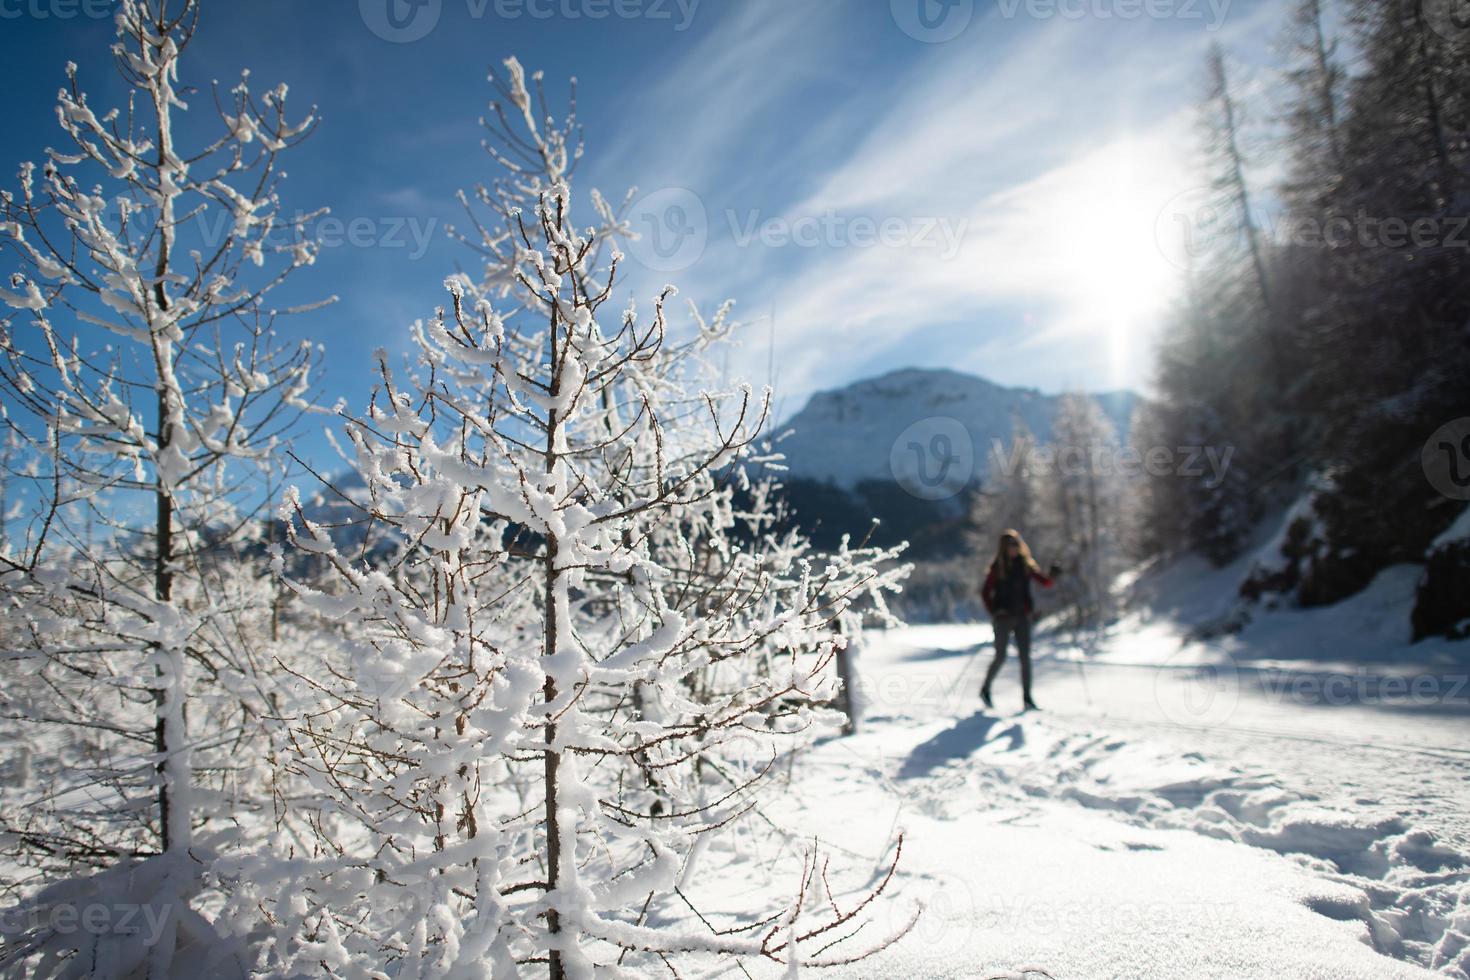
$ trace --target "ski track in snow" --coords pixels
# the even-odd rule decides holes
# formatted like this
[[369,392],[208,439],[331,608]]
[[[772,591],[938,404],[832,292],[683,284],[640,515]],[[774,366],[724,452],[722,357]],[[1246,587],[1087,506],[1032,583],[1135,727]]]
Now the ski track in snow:
[[[871,637],[861,655],[864,726],[856,737],[831,740],[797,763],[807,774],[791,782],[790,816],[829,837],[830,792],[848,795],[846,806],[883,812],[837,817],[874,833],[909,824],[909,845],[921,855],[899,878],[942,910],[976,919],[947,959],[934,959],[933,926],[920,927],[929,959],[909,939],[841,976],[1039,976],[1183,975],[1131,966],[1097,946],[1065,966],[1074,950],[1052,949],[1049,960],[1026,961],[1026,953],[1047,948],[1036,932],[973,896],[999,893],[1034,901],[1034,893],[1002,874],[1009,854],[992,854],[978,869],[965,866],[999,831],[1059,824],[1041,846],[1065,852],[1072,838],[1107,838],[1099,820],[1122,836],[1092,844],[1133,857],[1182,860],[1179,833],[1227,847],[1226,866],[1281,868],[1296,876],[1281,888],[1305,911],[1341,927],[1341,949],[1307,955],[1292,966],[1282,960],[1269,969],[1205,937],[1190,976],[1470,976],[1470,748],[1465,739],[1467,712],[1456,706],[1346,703],[1333,707],[1304,703],[1282,679],[1334,669],[1313,662],[1265,668],[1232,659],[1228,672],[1201,668],[1206,656],[1178,664],[1179,633],[1134,625],[1119,630],[1080,664],[1055,636],[1039,636],[1036,690],[1043,712],[1021,714],[1018,671],[1011,661],[995,686],[996,710],[982,709],[977,690],[991,651],[988,625],[914,627]],[[1184,912],[1173,929],[1205,927],[1212,910],[1179,894],[1177,883],[1170,894]],[[1138,927],[1104,920],[1060,933],[1085,942]],[[925,836],[939,840],[958,832],[961,843],[940,849],[939,865],[926,864]],[[1323,958],[1355,949],[1380,954],[1324,967]],[[1220,916],[1239,934],[1251,918],[1234,907]],[[974,947],[1001,936],[991,960],[977,961]],[[1141,646],[1153,662],[1128,662]],[[1055,871],[1042,854],[1036,874]],[[1066,896],[1073,884],[1063,880],[1054,891]]]

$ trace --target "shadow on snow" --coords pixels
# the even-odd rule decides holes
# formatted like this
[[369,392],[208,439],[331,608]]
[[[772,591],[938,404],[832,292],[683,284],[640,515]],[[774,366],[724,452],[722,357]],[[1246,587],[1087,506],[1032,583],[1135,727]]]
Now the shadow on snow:
[[1025,743],[1024,732],[1020,723],[1014,722],[999,732],[993,730],[1003,720],[980,711],[956,723],[915,747],[905,760],[898,774],[899,779],[922,777],[951,761],[967,757],[984,745],[1004,740],[1009,742],[1004,751],[1014,751]]

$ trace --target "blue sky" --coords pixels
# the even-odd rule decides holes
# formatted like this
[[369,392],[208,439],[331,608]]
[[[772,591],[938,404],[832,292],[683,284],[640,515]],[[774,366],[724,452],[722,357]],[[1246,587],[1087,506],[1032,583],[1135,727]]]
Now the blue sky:
[[[1165,241],[1196,178],[1192,113],[1205,45],[1218,39],[1245,61],[1261,61],[1286,12],[1279,4],[1236,0],[645,0],[209,0],[182,81],[231,83],[246,66],[258,88],[286,81],[298,110],[315,102],[323,118],[318,132],[288,158],[287,207],[328,207],[341,221],[368,220],[361,243],[330,246],[291,286],[296,297],[340,295],[338,305],[293,320],[286,328],[327,346],[326,395],[361,406],[369,388],[372,348],[406,349],[407,325],[443,302],[442,279],[474,258],[445,234],[461,218],[454,193],[494,175],[480,144],[479,117],[491,95],[486,69],[511,54],[544,73],[553,97],[576,75],[588,153],[574,183],[579,197],[595,187],[614,199],[636,184],[635,223],[659,233],[634,248],[626,288],[644,302],[666,281],[707,309],[730,297],[750,327],[728,370],[757,384],[775,381],[781,415],[792,415],[812,392],[903,366],[947,367],[1046,390],[1148,387],[1151,338],[1178,287],[1180,258]],[[52,106],[66,60],[76,60],[95,105],[115,105],[118,83],[107,52],[113,25],[94,13],[104,0],[0,0],[0,57],[7,66],[6,110],[0,120],[8,187],[16,164],[58,141]],[[207,94],[191,114],[209,113]]]

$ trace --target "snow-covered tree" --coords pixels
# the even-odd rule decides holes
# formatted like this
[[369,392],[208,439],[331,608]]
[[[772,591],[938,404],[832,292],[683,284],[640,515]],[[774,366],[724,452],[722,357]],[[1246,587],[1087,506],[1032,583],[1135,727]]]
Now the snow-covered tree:
[[501,207],[506,232],[487,232],[487,276],[449,279],[450,305],[413,329],[415,359],[402,371],[380,353],[380,380],[365,413],[345,422],[353,470],[366,489],[350,496],[376,539],[347,550],[291,496],[285,508],[293,546],[332,570],[330,585],[290,582],[304,607],[345,624],[342,650],[300,681],[318,698],[281,736],[276,753],[290,776],[308,781],[310,794],[284,802],[277,858],[243,867],[236,908],[261,907],[279,927],[264,950],[269,970],[351,974],[369,966],[401,976],[515,976],[541,963],[553,978],[581,977],[721,955],[792,963],[846,960],[893,938],[866,933],[852,952],[837,944],[858,929],[887,881],[812,909],[809,897],[826,876],[814,855],[794,873],[802,887],[791,907],[737,917],[700,907],[705,877],[721,866],[710,838],[747,825],[758,787],[780,757],[842,720],[821,707],[835,695],[834,656],[845,640],[833,625],[861,603],[883,619],[883,594],[902,578],[891,553],[849,548],[818,556],[797,536],[771,532],[767,488],[745,483],[743,464],[755,457],[768,398],[711,384],[697,354],[730,329],[724,310],[682,345],[671,340],[664,288],[645,318],[630,305],[609,317],[621,260],[608,238],[620,230],[608,207],[592,195],[600,226],[578,226],[559,136],[542,133],[520,65],[507,63],[505,123],[533,161],[481,199]]
[[1096,625],[1112,613],[1111,585],[1126,563],[1125,539],[1126,529],[1118,440],[1114,426],[1095,399],[1082,393],[1067,393],[1060,398],[1053,428],[1051,500],[1053,507],[1056,555],[1064,556],[1068,573],[1063,584],[1074,606],[1077,624]]
[[[480,257],[482,274],[465,279],[464,287],[471,302],[501,299],[516,292],[514,235],[511,231],[520,212],[535,210],[541,194],[571,178],[585,151],[576,105],[576,81],[572,81],[568,110],[559,120],[551,109],[541,72],[527,77],[519,61],[509,59],[503,72],[490,75],[497,96],[480,122],[487,133],[483,145],[499,176],[458,196],[469,223],[466,230],[451,228],[450,234]],[[660,563],[692,563],[705,575],[717,575],[732,544],[724,539],[732,535],[741,543],[789,529],[771,543],[805,556],[813,548],[788,517],[778,476],[781,466],[759,466],[750,484],[737,493],[737,523],[731,527],[710,523],[691,537],[656,535],[649,541]],[[691,301],[687,309],[689,327],[676,342],[667,342],[650,352],[642,374],[647,385],[673,379],[675,394],[699,383],[715,384],[714,355],[723,358],[738,328],[729,302],[721,305],[708,317]],[[594,189],[588,200],[597,221],[587,231],[587,268],[602,269],[595,278],[607,279],[604,257],[621,240],[639,237],[625,218],[638,191],[633,187],[616,206]],[[866,622],[889,623],[890,612],[881,604],[848,616],[848,638],[855,643]],[[664,439],[672,439],[691,416],[682,412],[663,419]],[[776,460],[776,447],[763,443],[760,453]],[[703,420],[692,416],[697,431]],[[853,667],[843,656],[838,662]]]
[[[983,486],[971,501],[970,524],[974,531],[972,546],[981,556],[993,552],[998,537],[1006,528],[1030,528],[1036,523],[1038,503],[1037,442],[1029,427],[1018,417],[1013,422],[1009,446],[993,446]],[[985,563],[981,563],[978,572],[983,579]]]
[[[278,194],[280,155],[311,133],[315,117],[290,118],[284,85],[257,95],[246,82],[203,94],[180,83],[180,63],[200,15],[198,0],[123,0],[118,11],[114,60],[127,87],[121,107],[94,107],[70,64],[56,110],[65,141],[38,166],[22,164],[18,190],[0,193],[0,249],[8,257],[0,329],[0,376],[10,443],[4,572],[7,725],[32,725],[46,748],[35,762],[36,785],[7,791],[3,818],[12,898],[40,874],[54,879],[96,867],[109,869],[71,888],[59,881],[34,898],[33,914],[83,893],[158,908],[167,916],[164,933],[151,945],[137,938],[91,954],[108,976],[138,969],[165,976],[177,951],[212,954],[222,949],[189,903],[199,890],[211,850],[236,831],[239,747],[260,735],[272,705],[265,640],[270,603],[261,594],[263,504],[279,492],[281,442],[308,404],[315,349],[278,338],[270,294],[316,253],[300,218],[286,219]],[[63,959],[77,942],[100,942],[92,932],[63,935],[26,927],[5,936],[7,965],[38,956],[47,969],[73,969]],[[216,137],[186,146],[175,138],[183,115],[200,98],[220,117]]]
[[999,536],[1007,529],[1020,528],[1035,552],[1044,556],[1055,554],[1050,534],[1051,522],[1044,511],[1050,477],[1045,454],[1041,452],[1035,436],[1022,419],[1015,418],[1009,445],[993,445],[983,484],[971,500],[967,523],[967,534],[971,552],[979,558],[964,565],[971,592],[978,596],[996,549]]

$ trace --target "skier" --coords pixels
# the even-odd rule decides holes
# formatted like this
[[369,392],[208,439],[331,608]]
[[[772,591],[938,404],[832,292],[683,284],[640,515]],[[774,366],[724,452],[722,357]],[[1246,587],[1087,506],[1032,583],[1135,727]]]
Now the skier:
[[1049,588],[1061,573],[1061,566],[1054,564],[1043,575],[1018,530],[1006,529],[1000,537],[996,556],[990,566],[981,591],[982,600],[993,621],[995,656],[988,669],[981,691],[981,698],[987,708],[992,708],[991,687],[1006,658],[1009,639],[1014,635],[1020,661],[1025,710],[1037,709],[1031,694],[1031,671],[1030,652],[1032,603],[1031,580]]

